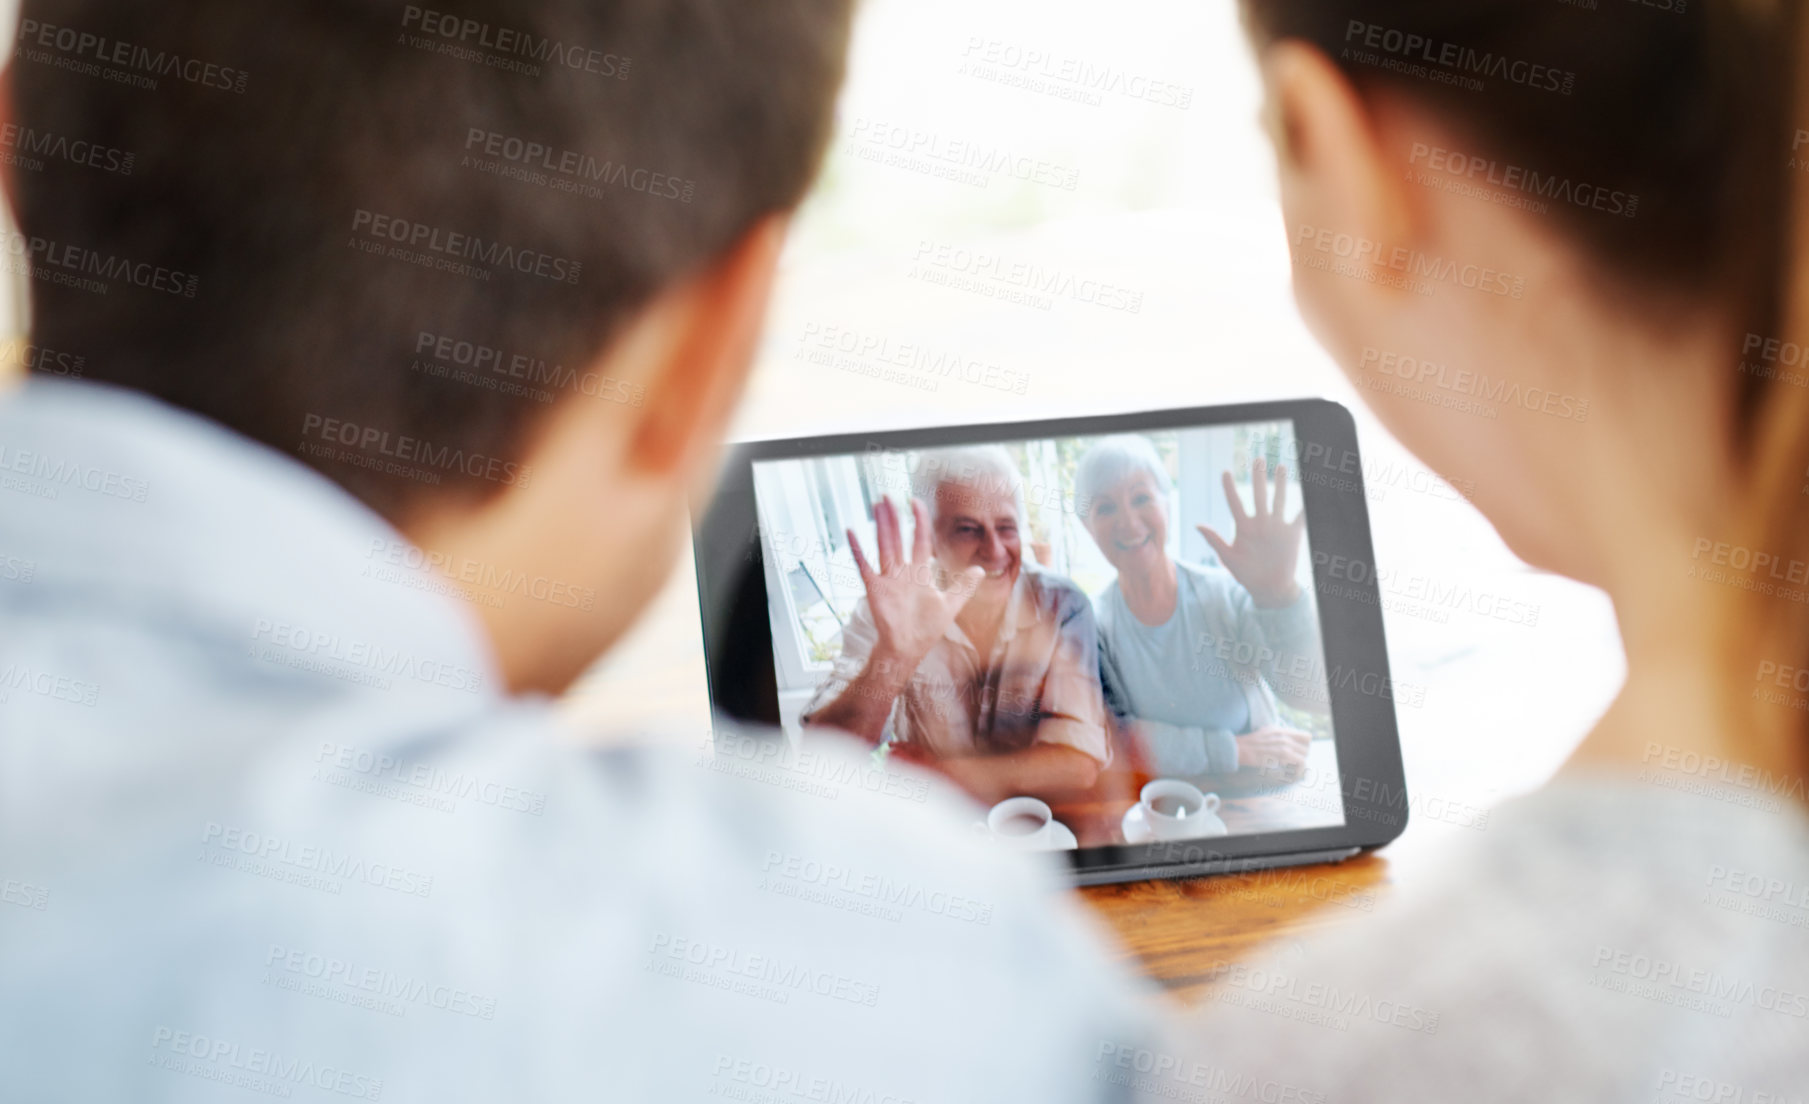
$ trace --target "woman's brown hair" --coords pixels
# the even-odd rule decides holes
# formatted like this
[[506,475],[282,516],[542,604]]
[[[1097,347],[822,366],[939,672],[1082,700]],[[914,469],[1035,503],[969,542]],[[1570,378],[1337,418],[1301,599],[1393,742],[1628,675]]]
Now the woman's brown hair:
[[[1780,381],[1773,362],[1784,332],[1809,336],[1809,234],[1795,214],[1802,179],[1809,179],[1809,122],[1809,89],[1800,89],[1803,22],[1798,0],[1243,0],[1244,19],[1257,46],[1288,38],[1318,47],[1363,96],[1401,97],[1433,115],[1475,147],[1466,151],[1553,180],[1637,196],[1637,210],[1612,215],[1586,202],[1552,202],[1550,212],[1599,280],[1606,299],[1663,326],[1670,302],[1721,303],[1742,326],[1744,338],[1717,366],[1736,396],[1737,424],[1728,428],[1746,489],[1731,532],[1701,534],[1790,562],[1809,559],[1809,388]],[[1709,642],[1725,662],[1729,724],[1763,718],[1751,689],[1763,661],[1809,669],[1809,585],[1797,584],[1802,601],[1754,588],[1731,601],[1720,640]],[[1686,586],[1691,548],[1651,550],[1678,563],[1678,586]],[[1779,731],[1775,712],[1761,726]]]

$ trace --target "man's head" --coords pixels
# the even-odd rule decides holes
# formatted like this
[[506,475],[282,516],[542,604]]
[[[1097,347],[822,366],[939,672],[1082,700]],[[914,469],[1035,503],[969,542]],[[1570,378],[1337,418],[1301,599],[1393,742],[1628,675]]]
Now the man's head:
[[987,572],[975,596],[983,598],[1008,592],[1016,580],[1022,553],[1020,526],[1024,514],[1023,479],[1007,451],[998,445],[930,451],[921,456],[912,475],[914,495],[926,502],[935,531],[934,545],[937,561],[952,574],[977,564]]
[[599,592],[592,611],[479,604],[513,686],[560,688],[624,629],[670,567],[688,495],[704,485],[751,356],[785,220],[807,188],[827,137],[847,39],[850,0],[546,0],[542,2],[335,0],[270,5],[228,0],[122,5],[90,0],[26,0],[10,85],[15,123],[29,133],[116,152],[110,168],[55,160],[8,177],[16,213],[34,259],[84,255],[114,273],[165,272],[167,279],[114,278],[102,295],[76,281],[33,279],[33,341],[84,355],[88,377],[132,387],[205,415],[317,468],[427,545]]

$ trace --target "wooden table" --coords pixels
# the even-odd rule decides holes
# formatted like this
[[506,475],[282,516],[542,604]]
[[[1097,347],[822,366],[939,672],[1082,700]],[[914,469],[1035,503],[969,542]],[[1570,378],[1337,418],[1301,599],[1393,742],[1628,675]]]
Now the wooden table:
[[1339,863],[1200,878],[1153,881],[1081,888],[1077,891],[1117,933],[1126,957],[1183,1005],[1197,1005],[1209,990],[1213,967],[1248,956],[1263,944],[1347,921],[1372,909],[1383,891],[1393,884],[1392,860],[1384,850]]
[[[1082,888],[1078,891],[1118,933],[1128,957],[1184,1004],[1200,1001],[1214,965],[1246,956],[1262,943],[1371,910],[1388,879],[1389,860],[1373,853],[1344,863],[1261,871],[1243,875],[1155,881]],[[1335,748],[1329,739],[1313,742],[1306,769],[1292,786],[1261,777],[1197,781],[1201,788],[1221,794],[1220,817],[1233,835],[1338,824]],[[1119,823],[1150,775],[1133,767],[1104,774],[1094,796],[1084,801],[1050,802],[1057,819],[1071,827],[1083,847],[1125,843]]]

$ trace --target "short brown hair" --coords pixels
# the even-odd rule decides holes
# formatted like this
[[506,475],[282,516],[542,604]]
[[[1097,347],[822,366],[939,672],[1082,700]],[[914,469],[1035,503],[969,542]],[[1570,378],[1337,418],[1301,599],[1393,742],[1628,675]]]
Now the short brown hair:
[[86,376],[136,389],[205,415],[308,462],[390,517],[432,494],[484,495],[511,480],[532,427],[555,400],[639,401],[623,384],[585,375],[619,327],[660,290],[719,255],[763,216],[798,204],[825,146],[844,63],[851,0],[422,0],[418,2],[183,0],[147,5],[90,0],[26,0],[11,76],[20,153],[36,157],[11,169],[22,240],[11,248],[33,265],[33,343],[83,356]]

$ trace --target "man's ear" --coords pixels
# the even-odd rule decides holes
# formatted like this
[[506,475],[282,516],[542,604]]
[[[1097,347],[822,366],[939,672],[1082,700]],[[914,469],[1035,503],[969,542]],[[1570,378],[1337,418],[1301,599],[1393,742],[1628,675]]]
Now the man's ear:
[[759,338],[789,220],[788,214],[772,214],[759,221],[728,252],[663,296],[653,309],[659,317],[656,362],[646,371],[643,410],[629,439],[625,462],[630,469],[649,476],[684,475],[704,456],[714,456],[744,388]]

